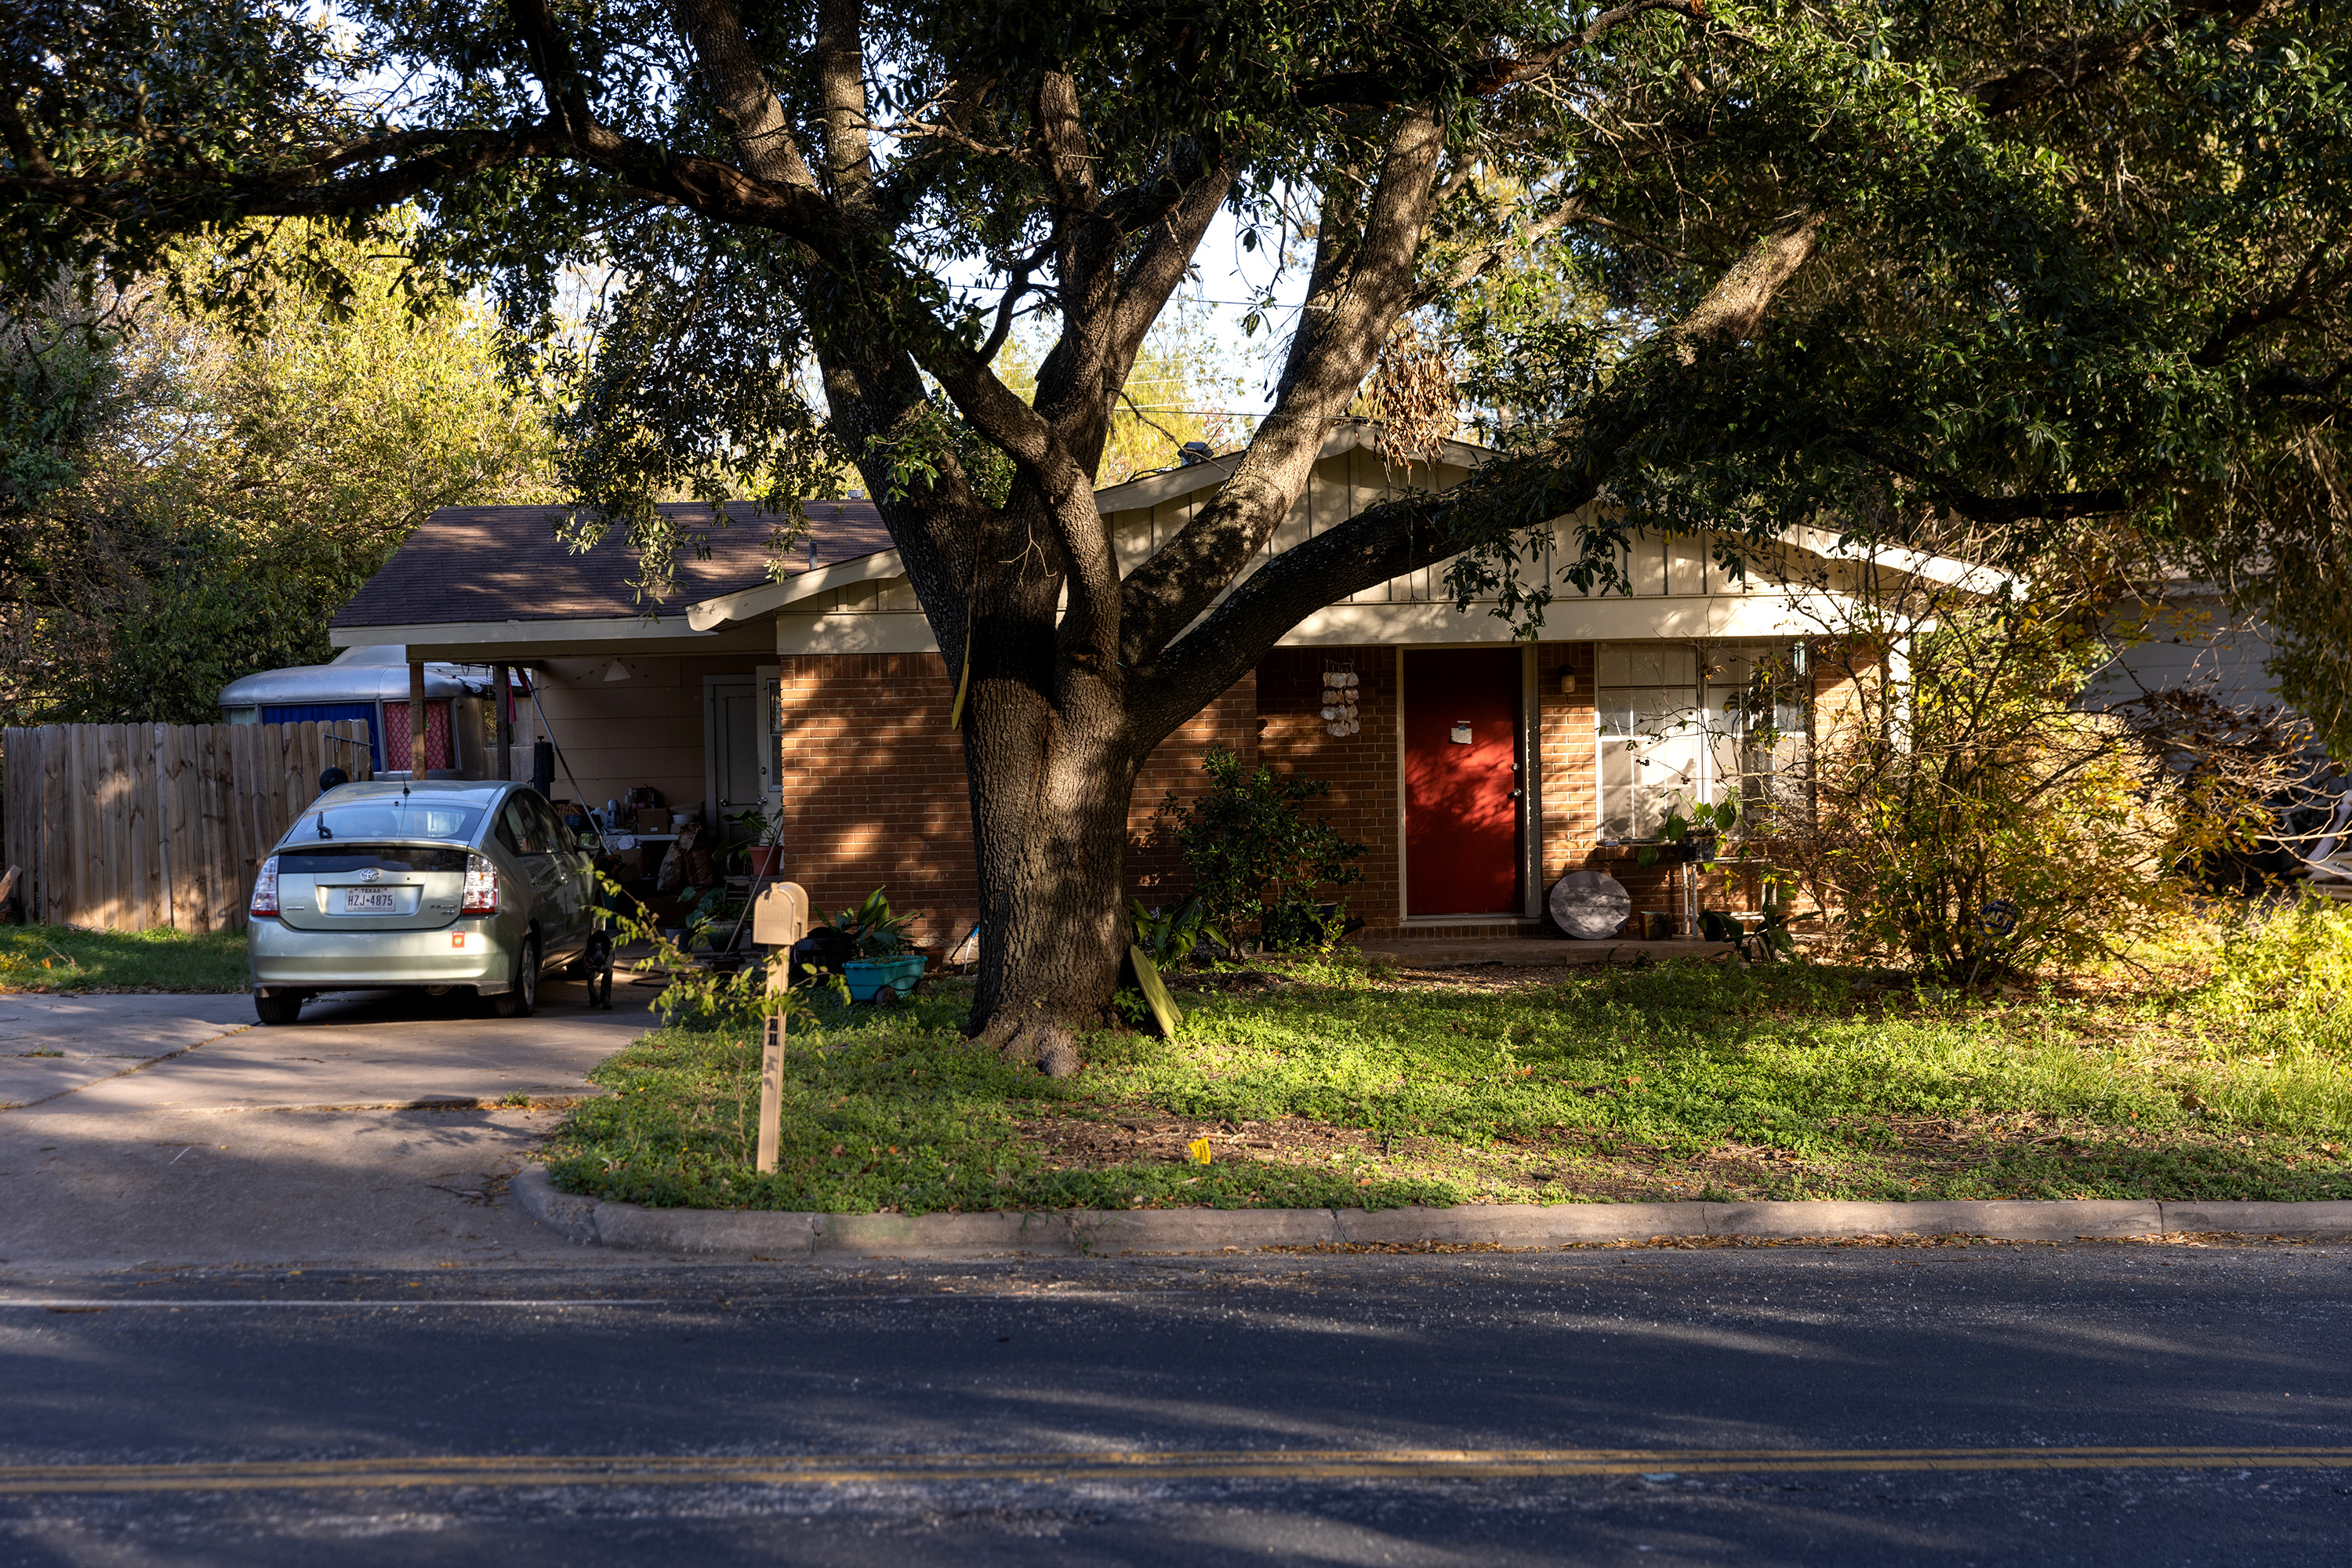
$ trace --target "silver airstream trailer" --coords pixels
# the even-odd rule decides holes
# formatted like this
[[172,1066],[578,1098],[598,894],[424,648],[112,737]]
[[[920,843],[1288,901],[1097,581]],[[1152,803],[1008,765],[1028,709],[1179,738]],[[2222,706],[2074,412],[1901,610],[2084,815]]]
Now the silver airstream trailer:
[[[367,722],[377,777],[391,764],[393,777],[406,776],[411,752],[409,720],[410,671],[404,645],[348,648],[331,663],[260,672],[232,682],[219,695],[226,723],[275,723],[362,719]],[[487,667],[430,662],[425,666],[428,772],[430,778],[484,779],[503,776],[496,763],[494,673]]]

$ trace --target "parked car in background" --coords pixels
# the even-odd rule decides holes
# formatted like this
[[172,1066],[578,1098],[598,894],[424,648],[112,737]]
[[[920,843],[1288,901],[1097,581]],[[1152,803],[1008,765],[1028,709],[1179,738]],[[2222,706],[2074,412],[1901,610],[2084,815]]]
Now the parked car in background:
[[593,932],[594,887],[591,858],[545,799],[527,786],[499,783],[383,781],[340,785],[322,794],[296,821],[258,870],[250,907],[249,953],[257,1016],[264,1025],[291,1024],[309,997],[337,989],[415,988],[438,995],[462,987],[491,1000],[499,1016],[524,1016],[534,1011],[541,974],[583,956]]

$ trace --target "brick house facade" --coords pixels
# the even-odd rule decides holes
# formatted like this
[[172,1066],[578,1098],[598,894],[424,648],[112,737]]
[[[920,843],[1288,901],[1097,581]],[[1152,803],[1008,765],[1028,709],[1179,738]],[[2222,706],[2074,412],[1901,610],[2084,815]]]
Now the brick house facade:
[[[782,816],[786,870],[827,910],[883,886],[933,950],[957,941],[977,917],[977,882],[960,737],[947,723],[952,694],[942,660],[872,507],[846,501],[808,503],[813,531],[778,578],[756,520],[678,508],[681,521],[709,529],[707,556],[682,551],[670,598],[649,616],[637,604],[625,552],[607,546],[575,556],[553,542],[541,508],[446,509],[430,519],[333,622],[338,646],[405,644],[411,658],[528,668],[536,689],[510,740],[552,739],[565,762],[562,790],[594,805],[650,783],[675,805],[718,817],[751,805]],[[1670,909],[1667,867],[1641,868],[1632,808],[1625,769],[1677,765],[1662,752],[1628,763],[1603,707],[1685,691],[1704,706],[1714,666],[1801,648],[1852,567],[1828,535],[1790,529],[1779,553],[1728,581],[1700,539],[1639,538],[1621,562],[1631,594],[1559,595],[1536,641],[1521,642],[1485,606],[1456,609],[1438,567],[1410,574],[1310,616],[1246,677],[1167,740],[1149,762],[1130,800],[1130,883],[1150,903],[1180,896],[1184,874],[1156,814],[1169,794],[1197,794],[1210,747],[1331,784],[1324,815],[1366,849],[1349,905],[1371,931],[1461,935],[1549,931],[1543,895],[1566,872],[1600,868],[1626,885],[1637,910]],[[1404,696],[1416,657],[1450,649],[1485,649],[1481,669],[1514,672],[1484,700],[1513,716],[1511,773],[1478,853],[1513,858],[1490,885],[1515,889],[1465,912],[1412,884],[1408,836],[1423,830],[1412,782],[1430,752],[1428,712],[1414,730]],[[1271,555],[1344,520],[1402,483],[1440,488],[1460,481],[1485,454],[1455,443],[1434,470],[1392,478],[1374,453],[1368,426],[1337,429]],[[1124,570],[1142,561],[1215,493],[1230,465],[1215,459],[1099,492]],[[1337,737],[1320,714],[1328,671],[1354,673],[1359,727]],[[1714,765],[1704,743],[1676,754],[1693,778]],[[1835,702],[1807,688],[1805,725]],[[1562,519],[1552,549],[1571,552],[1574,519]],[[1735,885],[1714,889],[1716,906],[1753,898]]]

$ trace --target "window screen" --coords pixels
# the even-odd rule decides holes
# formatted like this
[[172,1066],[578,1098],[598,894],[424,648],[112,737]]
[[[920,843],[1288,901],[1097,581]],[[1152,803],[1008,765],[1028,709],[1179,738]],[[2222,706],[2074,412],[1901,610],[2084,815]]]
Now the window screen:
[[1807,690],[1802,648],[1782,642],[1697,645],[1662,643],[1601,644],[1596,651],[1596,709],[1601,837],[1606,840],[1656,838],[1667,816],[1738,795],[1744,821],[1757,823],[1790,808],[1804,744]]
[[1713,652],[1705,678],[1709,738],[1709,800],[1720,801],[1736,789],[1745,822],[1761,830],[1796,806],[1806,739],[1806,662],[1801,647],[1786,644],[1727,645]]
[[1695,648],[1684,644],[1602,644],[1597,651],[1596,685],[1602,837],[1622,839],[1656,837],[1667,814],[1687,810],[1699,797],[1704,722]]

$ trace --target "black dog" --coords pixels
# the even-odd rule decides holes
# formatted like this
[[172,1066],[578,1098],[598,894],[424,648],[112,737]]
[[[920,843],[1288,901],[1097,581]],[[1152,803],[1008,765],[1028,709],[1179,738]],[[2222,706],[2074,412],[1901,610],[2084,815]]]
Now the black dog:
[[614,945],[611,933],[600,930],[592,934],[583,960],[586,977],[589,1007],[593,1010],[611,1010],[612,1005],[614,962]]

